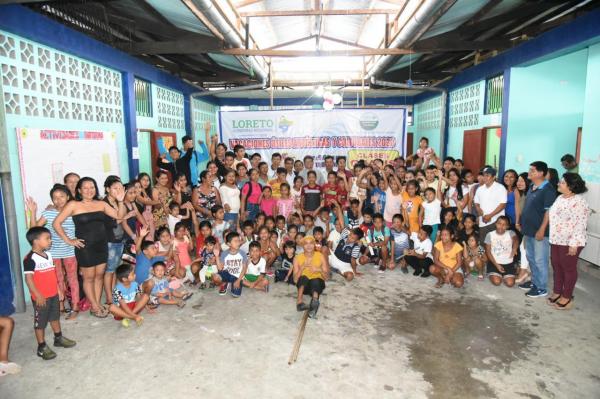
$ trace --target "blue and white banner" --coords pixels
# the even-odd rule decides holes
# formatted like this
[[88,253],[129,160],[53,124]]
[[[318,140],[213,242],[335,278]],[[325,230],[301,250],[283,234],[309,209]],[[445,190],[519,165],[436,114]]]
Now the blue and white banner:
[[248,153],[259,152],[264,159],[270,159],[273,152],[280,152],[283,157],[290,156],[296,159],[300,159],[309,154],[314,156],[316,165],[320,167],[326,155],[346,155],[350,166],[362,158],[367,162],[378,158],[388,161],[406,153],[406,108],[393,109],[337,109],[329,111],[319,110],[234,111],[223,111],[219,113],[219,125],[221,140],[231,149],[237,144],[242,144]]

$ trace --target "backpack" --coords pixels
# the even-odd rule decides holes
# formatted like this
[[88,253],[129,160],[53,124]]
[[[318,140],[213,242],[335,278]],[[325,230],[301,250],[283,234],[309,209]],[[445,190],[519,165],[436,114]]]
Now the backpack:
[[[246,194],[247,198],[246,207],[247,208],[249,203],[248,202],[249,197],[252,195],[253,185],[250,183],[252,183],[250,180],[243,184],[241,191],[240,189],[240,200],[242,196],[243,189],[247,184],[249,188],[247,195]],[[263,186],[259,183],[257,183],[262,191]]]

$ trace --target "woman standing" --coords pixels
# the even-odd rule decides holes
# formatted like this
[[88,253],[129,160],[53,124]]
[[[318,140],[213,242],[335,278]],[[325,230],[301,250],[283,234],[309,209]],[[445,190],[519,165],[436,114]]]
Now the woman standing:
[[[41,217],[37,220],[37,204],[30,197],[26,202],[27,209],[30,213],[30,217],[28,221],[28,228],[36,226],[44,226],[50,230],[52,238],[52,246],[50,250],[55,268],[59,289],[66,295],[65,276],[65,271],[70,294],[71,302],[71,311],[66,319],[73,319],[79,314],[79,302],[80,298],[79,283],[77,273],[77,262],[75,255],[74,248],[63,240],[57,233],[52,226],[54,221],[58,215],[72,198],[69,190],[65,185],[55,184],[50,192],[52,206],[42,211]],[[75,237],[75,227],[72,217],[69,217],[64,220],[62,226],[67,236],[71,239]],[[64,312],[64,303],[61,301],[60,308]]]
[[154,223],[154,219],[152,213],[152,207],[159,204],[159,202],[152,199],[152,188],[150,176],[146,173],[140,173],[138,176],[138,181],[140,186],[140,190],[136,199],[136,205],[139,211],[142,215],[148,227],[150,237],[154,238],[155,231],[156,227]]
[[[309,310],[309,316],[314,317],[318,311],[319,303],[319,298],[325,288],[325,280],[327,280],[329,275],[329,269],[324,257],[320,252],[315,251],[315,240],[313,236],[305,236],[302,241],[304,252],[295,257],[293,263],[293,271],[294,281],[298,289],[297,299],[297,303],[296,307],[298,311],[302,311]],[[303,301],[303,295],[308,295],[312,298],[309,307]]]
[[551,245],[551,261],[554,273],[554,284],[553,295],[548,298],[548,304],[552,305],[559,310],[567,310],[573,307],[573,292],[577,279],[577,264],[579,255],[586,244],[587,232],[587,225],[589,214],[589,206],[581,194],[587,191],[585,183],[577,173],[565,173],[558,185],[558,190],[561,194],[550,208],[549,213],[550,236],[549,241]]
[[[105,216],[120,220],[125,216],[126,210],[123,203],[125,193],[122,187],[115,189],[115,196],[118,206],[118,211],[105,202],[99,199],[96,181],[89,177],[84,177],[78,181],[76,189],[76,201],[69,201],[55,219],[52,225],[54,229],[63,241],[75,248],[75,255],[83,276],[83,287],[86,297],[91,304],[90,313],[97,317],[104,318],[108,315],[108,310],[100,305],[103,282],[103,277],[108,257],[108,245],[105,227]],[[75,227],[75,237],[70,239],[62,225],[68,217],[72,217]]]
[[[260,202],[262,190],[262,187],[259,182],[259,171],[256,169],[250,169],[249,175],[250,179],[241,189],[241,213],[240,211],[242,221],[254,221],[259,213],[260,207]],[[295,180],[299,178],[303,177],[297,176]]]
[[507,200],[505,208],[505,215],[509,217],[511,228],[516,224],[516,207],[515,200],[516,184],[518,177],[517,173],[514,169],[506,170],[503,176],[503,184],[507,191]]
[[[105,217],[105,223],[106,235],[108,243],[108,255],[105,273],[104,274],[104,289],[106,297],[106,303],[109,307],[112,303],[112,292],[113,288],[116,283],[115,274],[116,269],[121,263],[124,247],[125,231],[123,227],[122,222],[110,217]],[[118,176],[108,176],[104,182],[105,194],[104,202],[105,202],[118,213],[119,207],[117,196],[120,192],[125,192],[123,184]]]
[[167,220],[169,212],[169,206],[173,199],[169,185],[169,173],[163,170],[159,170],[156,174],[156,183],[152,191],[152,199],[155,203],[152,212],[155,228],[158,228],[167,225]]
[[458,219],[462,219],[462,213],[468,213],[469,193],[468,186],[464,185],[457,168],[451,168],[448,172],[448,178],[442,177],[448,185],[448,187],[444,193],[443,204],[444,209],[441,213],[445,213],[446,209],[452,209],[456,210]]
[[531,275],[526,255],[524,242],[522,237],[520,219],[525,203],[526,195],[529,189],[530,182],[528,178],[528,173],[523,173],[518,176],[516,184],[516,190],[514,191],[515,197],[515,229],[520,241],[519,254],[519,272],[515,284],[521,284],[530,280]]
[[220,185],[219,191],[225,212],[225,221],[230,223],[230,226],[237,232],[240,207],[240,191],[236,183],[236,172],[232,170],[228,170],[225,176],[224,183]]
[[200,185],[194,189],[192,196],[192,204],[202,220],[212,219],[211,208],[216,205],[221,205],[221,200],[219,192],[214,186],[208,171],[206,170],[200,173]]

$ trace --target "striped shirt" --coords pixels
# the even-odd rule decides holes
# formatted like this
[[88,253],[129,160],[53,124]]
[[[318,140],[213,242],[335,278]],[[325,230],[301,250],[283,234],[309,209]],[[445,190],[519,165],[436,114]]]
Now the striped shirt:
[[[59,213],[59,211],[55,209],[47,209],[42,212],[42,217],[46,218],[46,223],[45,227],[51,231],[52,245],[50,251],[49,251],[54,259],[62,259],[75,256],[74,251],[74,247],[65,243],[55,231],[52,225],[54,221]],[[65,233],[70,239],[75,238],[75,226],[72,217],[68,217],[63,221],[62,226]]]

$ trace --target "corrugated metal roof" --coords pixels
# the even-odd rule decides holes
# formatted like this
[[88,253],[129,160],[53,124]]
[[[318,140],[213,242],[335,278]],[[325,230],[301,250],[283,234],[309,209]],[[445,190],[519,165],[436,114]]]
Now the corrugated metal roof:
[[210,36],[212,36],[211,32],[200,22],[196,16],[192,14],[186,6],[182,2],[173,0],[144,0],[153,7],[174,25],[182,29]]

